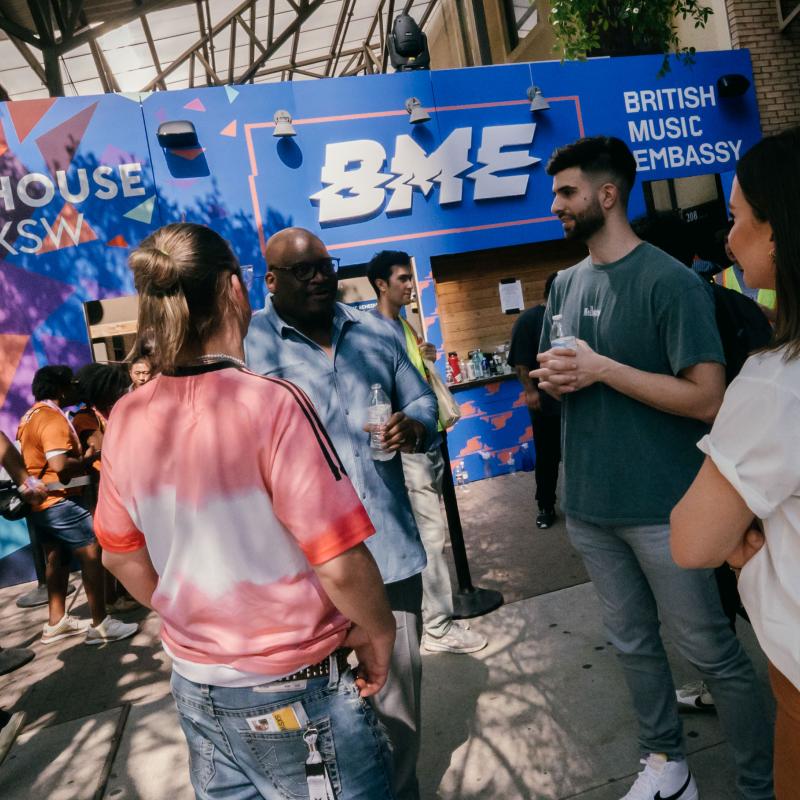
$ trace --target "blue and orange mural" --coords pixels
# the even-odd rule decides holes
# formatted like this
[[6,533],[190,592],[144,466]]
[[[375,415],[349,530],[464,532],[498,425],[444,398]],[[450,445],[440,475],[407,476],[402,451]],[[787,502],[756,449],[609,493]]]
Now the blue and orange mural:
[[[343,265],[364,263],[381,247],[407,249],[416,259],[426,337],[443,350],[431,257],[562,238],[560,226],[550,212],[551,189],[544,167],[554,147],[585,134],[613,134],[632,144],[642,180],[731,172],[739,155],[761,137],[753,88],[738,98],[720,98],[715,83],[723,74],[738,73],[753,81],[748,52],[699,53],[693,66],[675,62],[667,76],[660,76],[661,56],[524,64],[291,83],[219,87],[137,95],[46,99],[0,104],[0,427],[13,438],[19,417],[29,405],[33,371],[47,362],[79,366],[90,359],[83,302],[133,293],[126,262],[129,250],[158,225],[182,219],[208,224],[230,240],[242,264],[253,264],[256,276],[265,274],[263,246],[270,233],[291,224],[316,230]],[[517,381],[507,380],[459,391],[463,417],[450,434],[451,457],[465,461],[471,480],[504,472],[532,433]],[[26,534],[23,524],[0,524],[0,584],[22,576]],[[189,119],[197,130],[197,147],[165,151],[156,140],[162,121]],[[296,138],[274,137],[273,113],[282,108],[292,115]],[[432,118],[424,124],[409,125],[405,101],[416,96]],[[551,108],[532,114],[526,92],[531,85],[540,86]],[[264,303],[263,281],[256,281],[251,300],[256,308]],[[645,210],[640,188],[634,194],[632,214]]]

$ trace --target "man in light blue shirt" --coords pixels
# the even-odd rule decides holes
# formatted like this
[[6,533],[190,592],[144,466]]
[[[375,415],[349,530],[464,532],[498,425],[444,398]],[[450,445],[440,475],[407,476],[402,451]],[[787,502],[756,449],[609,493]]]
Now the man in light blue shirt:
[[394,746],[394,788],[398,800],[418,800],[416,773],[419,738],[421,663],[419,648],[421,629],[421,573],[427,561],[405,488],[404,474],[399,456],[386,461],[373,460],[365,427],[370,386],[379,383],[391,400],[393,413],[384,431],[384,447],[390,451],[424,452],[436,438],[437,410],[435,396],[410,362],[402,346],[384,324],[372,316],[336,302],[337,279],[336,264],[319,238],[304,229],[288,228],[272,236],[266,247],[268,299],[264,310],[254,314],[245,343],[248,366],[258,373],[291,381],[308,393],[377,531],[367,543],[381,571],[399,628],[387,686],[373,699]]

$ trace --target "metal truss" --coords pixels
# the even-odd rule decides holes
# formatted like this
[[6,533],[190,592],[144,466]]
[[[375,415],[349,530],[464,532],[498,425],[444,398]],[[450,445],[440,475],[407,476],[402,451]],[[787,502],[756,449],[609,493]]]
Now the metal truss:
[[792,22],[800,16],[800,2],[786,2],[786,0],[776,0],[777,12],[780,32],[784,32]]
[[[190,86],[251,83],[273,80],[291,80],[296,76],[316,78],[386,72],[388,65],[387,38],[393,18],[402,5],[394,0],[380,0],[362,40],[347,36],[354,17],[364,23],[359,14],[364,0],[342,0],[336,23],[330,25],[330,42],[325,52],[303,58],[301,45],[306,24],[323,5],[325,0],[285,0],[276,14],[276,0],[245,0],[219,21],[212,23],[212,0],[116,0],[110,3],[99,0],[5,0],[0,7],[0,27],[52,95],[64,95],[64,83],[61,70],[64,55],[80,47],[88,46],[104,92],[120,91],[120,83],[99,40],[114,30],[137,20],[141,25],[155,74],[139,91],[166,90],[168,80]],[[148,14],[174,8],[185,25],[186,9],[197,17],[196,40],[176,57],[166,61],[160,57]],[[439,0],[427,0],[417,22],[424,28]],[[402,10],[409,11],[416,0],[404,0]],[[242,47],[248,48],[243,58]]]

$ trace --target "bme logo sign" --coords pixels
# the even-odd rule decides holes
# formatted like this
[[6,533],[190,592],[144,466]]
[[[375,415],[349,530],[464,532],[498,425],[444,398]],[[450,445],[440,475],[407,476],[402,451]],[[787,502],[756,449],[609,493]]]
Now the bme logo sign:
[[[364,139],[327,144],[320,178],[324,187],[309,198],[319,206],[319,224],[362,220],[384,210],[387,215],[411,212],[415,188],[427,199],[436,185],[440,207],[462,203],[465,179],[473,184],[473,200],[486,200],[524,196],[527,191],[531,167],[541,160],[529,154],[536,128],[535,123],[483,127],[477,135],[471,127],[456,128],[429,154],[407,134],[397,135],[391,161],[380,141]],[[480,141],[474,163],[468,158],[474,141]]]

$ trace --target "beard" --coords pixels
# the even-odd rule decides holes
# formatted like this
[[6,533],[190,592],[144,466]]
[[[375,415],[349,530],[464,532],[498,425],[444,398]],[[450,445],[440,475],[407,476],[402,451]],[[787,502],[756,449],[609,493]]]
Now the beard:
[[605,219],[600,203],[595,199],[591,205],[585,210],[573,216],[573,226],[569,229],[564,228],[564,234],[566,239],[574,240],[586,243],[594,234],[601,230],[605,223]]

